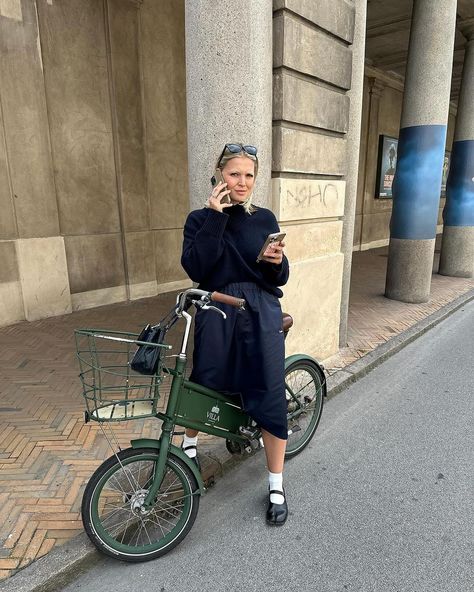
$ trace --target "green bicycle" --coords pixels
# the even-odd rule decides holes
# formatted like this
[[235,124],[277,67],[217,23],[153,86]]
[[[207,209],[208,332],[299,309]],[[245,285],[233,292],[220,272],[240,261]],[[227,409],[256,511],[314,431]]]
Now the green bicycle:
[[[140,341],[135,333],[83,329],[75,331],[77,350],[86,405],[86,421],[93,420],[101,424],[153,417],[162,421],[159,439],[141,438],[131,441],[131,447],[115,453],[96,469],[85,488],[82,504],[82,518],[86,533],[97,548],[108,555],[124,561],[135,562],[151,560],[167,553],[183,540],[195,521],[201,496],[205,490],[201,474],[192,460],[178,447],[172,444],[175,426],[187,427],[225,439],[228,450],[233,453],[248,453],[260,447],[261,435],[258,426],[242,409],[236,399],[187,380],[185,375],[187,358],[186,351],[193,317],[187,311],[191,306],[225,315],[224,311],[210,303],[217,302],[243,308],[246,301],[223,294],[195,289],[190,289],[178,295],[176,305],[160,324],[162,339],[157,343]],[[285,362],[285,381],[288,406],[288,438],[286,458],[294,457],[306,447],[315,433],[321,416],[326,388],[325,374],[321,366],[312,358],[303,354],[288,356]],[[149,376],[133,372],[130,362],[139,346],[157,349],[158,361],[156,372]],[[186,323],[180,353],[175,355],[175,367],[171,368],[166,365],[165,351],[172,348],[164,342],[164,337],[178,319],[185,319]],[[159,399],[168,390],[166,408],[160,410]],[[285,335],[293,322],[287,314],[283,324]]]

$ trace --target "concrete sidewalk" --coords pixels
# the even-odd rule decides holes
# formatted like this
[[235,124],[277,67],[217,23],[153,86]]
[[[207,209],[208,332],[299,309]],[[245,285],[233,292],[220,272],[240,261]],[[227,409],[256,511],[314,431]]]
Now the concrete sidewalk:
[[[63,574],[80,563],[91,561],[95,552],[83,533],[79,514],[83,486],[93,471],[111,452],[98,426],[83,423],[83,406],[74,355],[73,328],[89,326],[137,330],[146,322],[160,318],[174,303],[174,295],[170,294],[138,302],[118,304],[33,323],[23,323],[0,330],[0,410],[2,421],[0,436],[0,577],[5,579],[21,570],[17,575],[0,585],[0,590],[38,590],[55,574]],[[335,362],[331,360],[330,393],[336,393],[474,297],[474,280],[433,276],[432,299],[425,305],[408,305],[387,300],[381,297],[385,260],[382,249],[377,252],[354,254],[353,287],[351,297],[349,345]],[[209,483],[239,460],[228,454],[222,440],[202,439],[199,450],[204,460],[204,477]],[[155,422],[136,421],[118,425],[116,432],[122,446],[138,435],[152,436],[157,433]],[[363,336],[366,346],[364,350],[358,347]],[[352,342],[352,360],[348,354]]]

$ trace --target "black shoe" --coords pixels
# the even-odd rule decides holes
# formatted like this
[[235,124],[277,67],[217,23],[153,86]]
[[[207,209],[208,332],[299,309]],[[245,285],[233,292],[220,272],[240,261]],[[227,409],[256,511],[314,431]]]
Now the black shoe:
[[[269,500],[268,507],[266,515],[266,520],[268,524],[278,526],[282,525],[286,522],[288,515],[288,508],[286,500],[285,492],[276,490],[271,490],[269,493]],[[270,500],[270,495],[273,493],[283,495],[285,498],[284,502],[281,504],[272,503]]]
[[195,445],[191,445],[184,447],[184,443],[181,444],[181,448],[185,453],[185,451],[190,449],[194,449],[196,450],[196,454],[193,458],[189,457],[192,462],[196,465],[199,471],[201,471],[201,467],[197,454],[197,446]]

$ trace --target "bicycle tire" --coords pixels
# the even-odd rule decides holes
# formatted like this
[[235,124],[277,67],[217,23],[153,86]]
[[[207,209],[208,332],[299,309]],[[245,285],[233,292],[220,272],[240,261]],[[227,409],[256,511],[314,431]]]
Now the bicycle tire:
[[192,472],[181,459],[170,452],[166,462],[165,476],[158,492],[153,508],[145,515],[140,514],[140,502],[146,495],[159,454],[158,450],[145,448],[137,449],[130,448],[121,451],[108,459],[94,472],[85,489],[82,502],[82,518],[85,530],[90,539],[99,550],[107,555],[126,562],[141,562],[151,560],[168,553],[183,540],[193,525],[198,511],[200,499],[197,482]]
[[[323,401],[326,388],[325,377],[321,368],[312,359],[300,359],[290,364],[285,370],[285,386],[287,395],[288,411],[288,426],[290,431],[293,426],[298,426],[299,430],[289,435],[285,455],[286,460],[298,454],[308,445],[315,433],[321,417],[323,406]],[[297,404],[290,392],[297,398]]]

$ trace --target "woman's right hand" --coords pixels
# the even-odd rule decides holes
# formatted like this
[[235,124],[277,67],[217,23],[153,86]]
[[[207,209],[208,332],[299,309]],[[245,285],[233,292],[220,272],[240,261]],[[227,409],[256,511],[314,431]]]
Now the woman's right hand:
[[231,192],[226,189],[228,183],[219,183],[213,190],[207,201],[205,205],[209,208],[217,211],[222,213],[224,209],[233,205],[232,203],[221,203],[221,200]]

